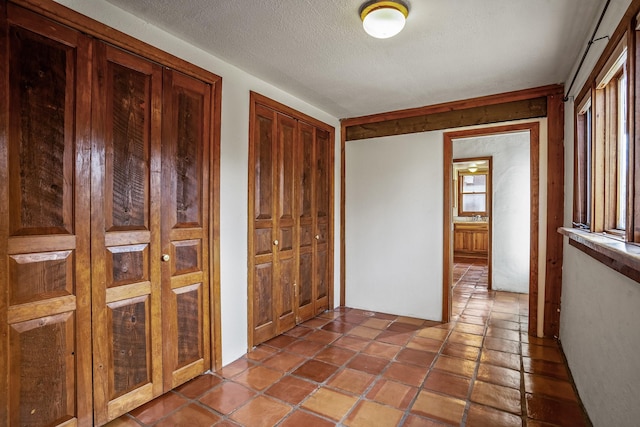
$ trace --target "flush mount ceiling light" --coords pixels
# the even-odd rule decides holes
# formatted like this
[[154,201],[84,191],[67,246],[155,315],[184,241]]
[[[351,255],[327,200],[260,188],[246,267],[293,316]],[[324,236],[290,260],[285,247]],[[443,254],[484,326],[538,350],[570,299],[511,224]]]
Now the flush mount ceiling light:
[[471,163],[468,168],[468,171],[472,173],[475,173],[478,169],[478,167],[476,163]]
[[408,9],[403,3],[396,1],[376,1],[365,3],[362,7],[360,15],[363,22],[364,30],[373,37],[382,39],[392,37],[397,34],[403,29],[408,13]]

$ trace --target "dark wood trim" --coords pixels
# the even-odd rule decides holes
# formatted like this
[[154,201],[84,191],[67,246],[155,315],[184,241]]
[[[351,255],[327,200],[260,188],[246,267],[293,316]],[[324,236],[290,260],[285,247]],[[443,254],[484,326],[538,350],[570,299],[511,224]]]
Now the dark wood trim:
[[452,200],[453,193],[452,184],[453,158],[453,138],[450,132],[443,135],[443,181],[444,185],[443,196],[443,253],[442,308],[442,322],[447,322],[451,321],[452,307],[453,264],[453,239]]
[[[3,58],[0,62],[0,180],[4,183],[9,181],[9,170],[8,147],[9,111],[9,61],[4,58],[9,58],[10,52],[7,23],[7,4],[3,1],[0,5],[0,54]],[[0,290],[0,326],[2,330],[0,342],[0,355],[9,355],[9,338],[7,332],[8,328],[9,288],[7,284],[9,280],[9,262],[3,260],[8,260],[9,214],[10,206],[8,185],[0,185],[0,260],[0,282],[3,286]],[[0,366],[0,401],[4,402],[0,407],[0,423],[9,424],[9,364],[4,356],[3,362]],[[79,404],[78,411],[87,411],[84,404]],[[86,362],[79,360],[80,365],[85,373]],[[84,388],[84,392],[91,392],[91,387]],[[91,414],[91,405],[86,413]],[[86,424],[80,422],[81,426]]]
[[456,128],[477,125],[481,125],[525,119],[541,118],[547,116],[547,104],[546,97],[542,96],[537,98],[520,100],[491,105],[478,106],[450,111],[430,113],[417,116],[393,119],[359,125],[351,125],[346,128],[346,141],[378,137]]
[[50,0],[9,0],[9,1],[39,14],[89,35],[163,65],[174,69],[208,83],[219,82],[222,78],[206,70],[155,47],[73,10]]
[[328,269],[328,282],[327,286],[328,304],[328,309],[333,309],[335,305],[335,258],[335,128],[330,125],[329,135],[330,165],[328,165],[329,181],[329,219],[328,230],[330,238],[327,243]]
[[255,187],[255,165],[250,163],[256,158],[256,151],[254,142],[254,135],[257,124],[254,119],[256,116],[257,103],[254,97],[254,93],[250,92],[249,119],[248,152],[247,211],[248,226],[247,229],[247,347],[247,353],[255,346],[254,339],[254,290],[252,274],[252,268],[255,251],[254,246],[254,238],[252,234],[253,220],[255,216],[255,199],[251,189]]
[[450,132],[444,133],[443,138],[444,201],[443,220],[443,304],[442,309],[443,315],[442,322],[450,321],[452,297],[451,292],[453,264],[452,259],[452,217],[451,213],[452,175],[452,162],[453,140],[462,138],[507,133],[528,130],[530,134],[530,183],[531,216],[530,237],[531,247],[530,251],[529,310],[529,334],[537,335],[538,269],[539,252],[538,248],[539,234],[539,160],[540,153],[539,144],[539,122],[534,122],[500,126]]
[[560,319],[560,309],[562,282],[562,269],[563,251],[562,238],[556,231],[564,223],[564,105],[562,96],[552,94],[548,99],[548,113],[547,180],[547,227],[546,234],[547,238],[545,283],[544,336],[559,337]]
[[487,106],[525,100],[529,100],[548,96],[554,94],[563,94],[564,87],[561,85],[550,85],[539,87],[509,92],[461,100],[444,103],[382,113],[359,117],[343,119],[342,122],[343,127],[349,127],[359,125],[406,118],[429,115],[437,113],[462,110],[482,106]]
[[[540,217],[541,213],[539,209],[540,203],[540,196],[539,191],[530,192],[530,236],[537,236],[534,238],[530,238],[530,250],[531,254],[530,258],[529,317],[528,333],[534,336],[538,336],[538,313],[539,291],[539,269],[540,255],[539,246],[540,224]],[[540,189],[540,125],[533,127],[530,131],[530,172],[531,188]]]
[[640,178],[640,142],[637,137],[640,136],[640,99],[636,82],[640,81],[640,31],[636,30],[637,24],[635,17],[632,23],[632,28],[629,32],[630,35],[628,47],[628,51],[633,53],[628,61],[629,71],[629,101],[628,105],[629,111],[629,133],[628,137],[629,145],[629,165],[628,196],[630,200],[631,211],[629,212],[627,228],[629,232],[628,237],[628,241],[640,243],[640,187],[637,183]]
[[587,231],[564,227],[560,227],[557,231],[561,235],[567,236],[571,245],[614,270],[639,283],[640,283],[640,248],[637,244],[627,243],[600,233],[591,233]]
[[571,238],[569,240],[569,244],[612,269],[635,281],[640,283],[640,270],[634,269],[626,265],[617,258],[608,256],[601,252],[575,239]]
[[210,211],[209,215],[210,221],[210,261],[210,270],[209,274],[210,286],[210,310],[212,318],[211,340],[212,350],[211,355],[212,369],[216,370],[222,367],[222,334],[221,330],[220,269],[220,173],[221,121],[222,93],[221,80],[212,84],[212,113],[210,162]]
[[340,306],[346,306],[346,290],[345,286],[346,280],[346,244],[345,237],[346,227],[345,225],[346,219],[346,143],[344,128],[341,128],[341,169],[340,216]]

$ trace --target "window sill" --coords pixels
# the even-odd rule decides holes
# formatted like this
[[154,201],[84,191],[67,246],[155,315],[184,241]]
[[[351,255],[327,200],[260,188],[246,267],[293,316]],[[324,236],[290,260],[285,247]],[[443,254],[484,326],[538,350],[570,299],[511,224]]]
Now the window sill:
[[616,238],[598,233],[594,233],[574,228],[561,227],[557,231],[570,239],[568,243],[609,267],[630,278],[635,281],[640,283],[640,246],[636,244],[627,243]]

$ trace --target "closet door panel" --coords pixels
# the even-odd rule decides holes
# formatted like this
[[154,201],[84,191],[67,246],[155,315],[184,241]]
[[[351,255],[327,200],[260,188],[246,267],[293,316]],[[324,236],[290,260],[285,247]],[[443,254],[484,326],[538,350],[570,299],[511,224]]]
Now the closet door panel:
[[162,173],[161,213],[162,235],[162,287],[163,343],[164,390],[167,391],[210,369],[210,339],[208,270],[209,246],[208,241],[209,169],[208,164],[210,142],[211,86],[171,70],[165,70],[163,88],[163,116],[161,169]]
[[10,400],[10,426],[20,426],[57,425],[73,419],[76,407],[76,398],[74,388],[76,380],[75,370],[74,345],[75,317],[71,312],[54,315],[12,324],[10,335],[11,359],[14,370],[10,381],[18,387]]
[[276,300],[275,308],[277,319],[276,334],[281,333],[295,326],[294,299],[294,292],[296,272],[294,247],[295,231],[294,205],[295,201],[295,166],[296,120],[278,113],[277,118],[277,203],[277,217],[278,243],[275,247],[275,257],[277,261],[274,270],[275,287],[274,292]]
[[313,211],[314,199],[314,157],[315,129],[310,125],[300,122],[299,127],[299,135],[297,151],[298,175],[298,188],[296,200],[298,205],[299,253],[298,296],[297,300],[298,322],[306,321],[315,315],[314,304],[314,283],[313,252],[315,236],[315,228]]
[[318,129],[316,134],[315,157],[315,173],[314,188],[316,224],[315,247],[315,271],[316,275],[315,282],[315,314],[328,309],[329,305],[328,297],[329,289],[329,268],[328,251],[330,207],[330,190],[331,186],[330,167],[332,163],[331,158],[331,149],[329,137],[329,133]]
[[253,238],[249,240],[249,251],[252,261],[250,293],[251,303],[250,332],[254,346],[276,335],[277,323],[274,312],[274,247],[279,236],[274,230],[278,218],[274,213],[276,206],[276,184],[278,179],[276,163],[277,155],[275,138],[277,134],[276,125],[276,115],[274,111],[258,104],[253,114],[254,120],[250,158],[253,162],[251,175],[254,181],[250,183],[254,190],[253,198],[249,200],[250,210],[250,229],[253,233]]
[[90,78],[90,41],[81,34],[4,2],[0,6],[0,50],[5,53],[1,58],[0,87],[0,181],[0,280],[4,291],[0,301],[0,322],[4,339],[0,340],[0,402],[0,426],[91,425],[91,409],[89,272],[86,267],[89,263],[88,193],[89,171],[88,139]]
[[97,41],[94,45],[97,65],[94,72],[94,86],[96,93],[93,104],[92,231],[92,249],[94,384],[95,420],[102,424],[162,393],[161,345],[162,321],[160,310],[161,299],[159,267],[159,208],[154,205],[159,196],[160,183],[157,177],[160,135],[159,118],[162,85],[161,68],[152,63]]
[[332,152],[329,144],[330,134],[317,124],[310,124],[294,111],[256,94],[251,94],[249,197],[249,281],[250,345],[256,345],[285,331],[327,309],[331,283],[328,272],[331,268],[329,246],[331,229],[330,213]]

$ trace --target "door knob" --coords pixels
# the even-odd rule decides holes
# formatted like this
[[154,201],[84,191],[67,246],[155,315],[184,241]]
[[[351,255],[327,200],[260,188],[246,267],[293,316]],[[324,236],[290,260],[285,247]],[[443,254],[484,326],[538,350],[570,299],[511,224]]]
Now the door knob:
[[170,256],[168,254],[164,254],[161,256],[161,260],[164,262],[168,262],[170,260]]
[[316,236],[315,234],[315,239],[318,240],[320,239],[320,235],[318,233]]
[[279,245],[279,241],[278,240],[274,240],[273,244],[275,245],[273,246],[278,246]]

